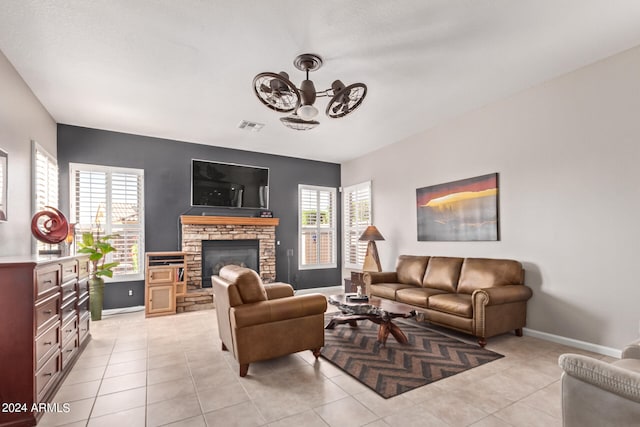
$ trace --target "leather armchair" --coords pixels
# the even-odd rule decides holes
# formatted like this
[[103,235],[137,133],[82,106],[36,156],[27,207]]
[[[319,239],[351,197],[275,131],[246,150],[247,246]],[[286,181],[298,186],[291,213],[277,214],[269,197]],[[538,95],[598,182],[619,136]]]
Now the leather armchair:
[[559,359],[559,364],[564,371],[562,375],[562,406],[563,426],[568,427],[600,427],[613,426],[617,427],[632,426],[638,426],[640,422],[640,341],[637,341],[624,348],[621,359],[612,363],[607,363],[587,356],[575,354],[562,354]]
[[263,284],[258,274],[253,270],[233,265],[222,267],[218,276],[211,276],[218,323],[218,328],[223,350],[231,351],[240,366],[239,373],[242,378],[247,374],[250,363],[274,358],[305,350],[311,350],[316,358],[320,356],[320,350],[324,343],[324,316],[327,306],[327,299],[322,294],[311,294],[295,296],[291,285],[282,283]]

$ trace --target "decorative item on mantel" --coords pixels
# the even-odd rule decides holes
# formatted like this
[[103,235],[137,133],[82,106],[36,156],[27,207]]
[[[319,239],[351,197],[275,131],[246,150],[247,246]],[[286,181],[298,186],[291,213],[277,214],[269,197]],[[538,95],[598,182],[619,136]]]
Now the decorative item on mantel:
[[113,277],[113,273],[112,269],[118,266],[120,262],[114,262],[106,263],[106,255],[117,250],[108,241],[118,235],[107,235],[102,237],[96,236],[95,239],[91,232],[84,232],[82,236],[82,242],[79,243],[79,248],[78,253],[89,254],[91,263],[91,276],[89,280],[90,303],[91,321],[101,320],[103,306],[104,292],[104,280],[102,276]]
[[375,241],[381,241],[385,240],[384,238],[375,226],[369,225],[358,239],[361,241],[368,241],[367,248],[363,265],[363,271],[380,272],[382,270]]
[[[31,230],[34,237],[41,242],[52,245],[61,243],[68,237],[70,228],[66,218],[62,212],[55,208],[50,206],[45,206],[45,208],[34,215],[31,222]],[[62,255],[62,250],[59,248],[42,251],[39,253],[45,255]]]

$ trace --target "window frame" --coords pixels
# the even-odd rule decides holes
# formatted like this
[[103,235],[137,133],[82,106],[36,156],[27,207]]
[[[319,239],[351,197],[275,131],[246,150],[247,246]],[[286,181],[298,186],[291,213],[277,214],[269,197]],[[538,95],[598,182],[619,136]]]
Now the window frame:
[[[361,270],[363,265],[368,242],[357,240],[356,255],[356,263],[351,263],[349,258],[350,252],[350,235],[353,229],[358,238],[363,233],[367,226],[372,225],[372,191],[371,180],[359,183],[343,188],[343,214],[342,218],[343,226],[343,268],[357,270]],[[357,211],[353,214],[357,217],[360,216],[359,208],[360,204],[356,203],[354,208],[349,199],[349,194],[355,194],[356,199],[358,198],[358,192],[366,191],[368,194],[365,200],[368,201],[368,212],[365,213],[367,220],[366,224],[357,224],[353,226],[348,225],[352,210]],[[356,200],[356,202],[360,202],[362,200]]]
[[[303,184],[298,184],[298,270],[305,270],[326,269],[337,268],[337,241],[338,237],[337,232],[337,215],[338,211],[337,200],[337,192],[336,188],[332,187],[319,186]],[[303,263],[303,258],[304,244],[303,239],[304,235],[302,231],[315,229],[318,235],[322,231],[326,232],[327,228],[322,228],[319,221],[315,227],[303,226],[302,191],[304,190],[316,192],[316,197],[318,201],[318,209],[315,213],[320,214],[319,205],[319,197],[322,192],[326,192],[330,194],[332,208],[330,218],[331,219],[329,227],[332,236],[331,255],[331,263],[320,264],[320,263],[315,264]],[[322,243],[318,240],[315,244],[319,246]]]
[[[31,172],[31,204],[32,216],[44,209],[45,206],[50,206],[59,210],[59,168],[57,158],[51,154],[40,144],[36,141],[32,140],[32,150],[31,161],[32,165]],[[47,251],[51,250],[52,245],[40,241],[32,237],[32,252],[37,254],[43,251]],[[46,170],[40,171],[40,163],[37,159],[40,154],[46,162]],[[46,188],[41,188],[39,184],[43,181],[38,179],[41,174],[45,175]],[[39,194],[42,190],[45,194]],[[38,202],[42,199],[42,203]]]
[[[133,229],[140,229],[137,259],[137,267],[138,273],[120,274],[114,274],[113,278],[104,277],[106,282],[120,282],[144,280],[145,276],[144,268],[145,240],[145,220],[144,197],[144,169],[108,166],[91,164],[77,163],[69,163],[69,210],[72,223],[77,223],[76,212],[76,206],[75,175],[76,171],[106,173],[107,177],[105,188],[106,195],[105,222],[102,226],[106,235],[112,234],[114,226],[112,223],[112,203],[113,203],[111,182],[113,174],[124,174],[137,175],[139,178],[139,187],[138,209],[139,223],[134,226],[126,224],[119,224],[115,225],[116,228]],[[111,261],[111,254],[107,254],[107,262]],[[81,239],[80,234],[75,237]]]

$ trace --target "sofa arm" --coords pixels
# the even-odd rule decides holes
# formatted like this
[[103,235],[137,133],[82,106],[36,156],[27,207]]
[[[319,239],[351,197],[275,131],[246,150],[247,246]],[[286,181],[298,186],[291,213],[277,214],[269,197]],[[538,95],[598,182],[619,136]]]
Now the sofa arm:
[[398,283],[397,272],[365,272],[363,275],[363,280],[366,286],[377,283]]
[[640,403],[640,373],[639,373],[586,356],[575,354],[562,354],[559,359],[559,364],[566,374],[599,388],[605,390],[630,400]]
[[263,285],[265,289],[267,295],[267,299],[270,300],[278,299],[286,297],[290,297],[294,295],[294,291],[292,286],[286,283],[276,282],[277,283],[265,284]]
[[640,359],[640,340],[638,340],[628,345],[623,349],[621,358],[624,359]]
[[490,306],[522,301],[527,301],[532,295],[532,291],[529,287],[522,285],[508,285],[504,286],[500,286],[480,289],[473,292],[472,299],[481,301],[483,305]]
[[326,297],[320,294],[309,294],[245,304],[231,308],[230,313],[232,327],[239,328],[292,319],[295,319],[313,315],[321,315],[326,311],[327,305]]

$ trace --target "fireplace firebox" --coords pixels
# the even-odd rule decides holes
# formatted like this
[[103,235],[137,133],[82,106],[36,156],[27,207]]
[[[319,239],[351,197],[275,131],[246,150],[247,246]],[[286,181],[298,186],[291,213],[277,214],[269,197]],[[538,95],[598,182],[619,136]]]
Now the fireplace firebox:
[[237,265],[255,270],[259,275],[259,240],[247,239],[249,240],[202,240],[202,288],[208,288],[212,287],[211,276],[218,274],[221,268],[227,265]]

